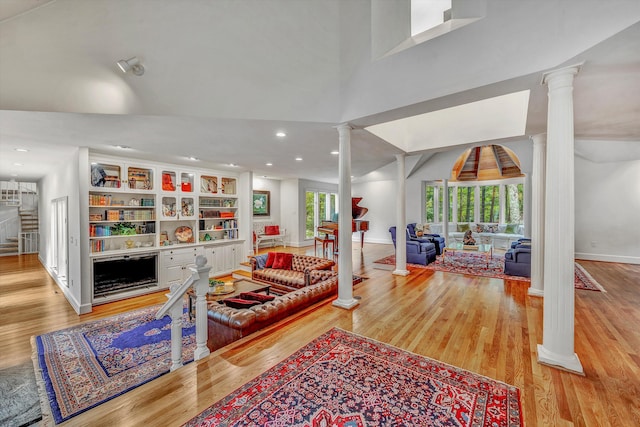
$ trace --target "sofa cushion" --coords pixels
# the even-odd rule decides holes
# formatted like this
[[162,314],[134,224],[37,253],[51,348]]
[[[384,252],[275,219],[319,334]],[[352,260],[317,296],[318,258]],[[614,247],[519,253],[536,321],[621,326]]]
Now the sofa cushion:
[[262,294],[254,292],[244,292],[239,295],[239,298],[244,300],[248,300],[257,301],[263,303],[269,301],[271,301],[275,299],[275,295],[270,295]]
[[269,252],[264,267],[267,268],[272,268],[273,264],[275,260],[276,254],[275,252]]
[[280,253],[276,253],[274,262],[273,263],[272,268],[276,269],[291,270],[292,266],[293,254],[289,253],[282,253],[278,252]]
[[279,226],[277,225],[269,225],[264,227],[265,235],[279,235],[280,233]]
[[266,268],[262,270],[255,270],[253,273],[254,278],[260,281],[274,283],[296,288],[300,288],[306,286],[304,272],[292,270],[275,269],[271,268]]
[[507,224],[505,229],[504,232],[506,234],[518,234],[518,233],[520,226],[519,224]]
[[461,223],[457,224],[457,231],[460,232],[465,232],[470,229],[470,225],[467,223]]
[[240,298],[228,298],[223,300],[224,304],[228,306],[228,307],[237,308],[249,308],[255,305],[258,305],[262,303],[260,301],[252,300],[247,300]]

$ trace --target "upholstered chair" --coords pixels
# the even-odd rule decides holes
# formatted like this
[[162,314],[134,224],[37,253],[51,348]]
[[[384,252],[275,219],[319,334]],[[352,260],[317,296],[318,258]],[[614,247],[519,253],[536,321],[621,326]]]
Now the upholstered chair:
[[[406,259],[408,263],[426,265],[436,260],[436,251],[435,244],[430,242],[422,242],[411,240],[409,234],[408,230],[406,230],[407,235],[406,240]],[[395,249],[396,245],[396,227],[394,226],[389,228]]]
[[441,255],[442,254],[446,244],[445,242],[445,238],[440,235],[435,233],[431,233],[423,234],[423,236],[419,237],[416,234],[416,223],[411,223],[407,225],[407,229],[411,240],[415,241],[433,243],[435,247],[437,255]]

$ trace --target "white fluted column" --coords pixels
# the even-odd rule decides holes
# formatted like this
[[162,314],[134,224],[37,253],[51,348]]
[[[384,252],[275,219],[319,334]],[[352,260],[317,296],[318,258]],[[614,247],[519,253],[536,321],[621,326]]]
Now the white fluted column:
[[333,305],[342,308],[349,309],[355,306],[360,302],[353,297],[352,240],[351,178],[351,127],[347,124],[342,124],[337,127],[339,138],[339,186],[338,245],[339,249],[338,262],[338,298],[334,300]]
[[443,215],[443,234],[445,238],[445,242],[448,246],[449,242],[449,192],[448,179],[443,179],[443,210],[442,208]]
[[583,368],[577,355],[574,351],[574,273],[574,222],[574,154],[573,79],[580,69],[578,65],[546,73],[542,82],[548,86],[548,98],[547,145],[545,189],[544,276],[544,318],[543,343],[538,346],[538,362],[582,374]]
[[405,168],[405,154],[396,154],[397,170],[397,179],[396,210],[396,267],[392,274],[396,275],[407,276],[409,273],[406,263],[406,191]]
[[544,247],[545,185],[545,180],[546,134],[539,134],[531,137],[533,144],[533,163],[531,205],[532,205],[531,230],[531,237],[532,241],[531,252],[531,285],[528,291],[529,296],[544,297]]

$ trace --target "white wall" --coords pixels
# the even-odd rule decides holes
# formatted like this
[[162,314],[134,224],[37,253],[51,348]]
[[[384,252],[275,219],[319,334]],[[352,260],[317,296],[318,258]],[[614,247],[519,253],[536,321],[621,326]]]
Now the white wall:
[[40,228],[40,250],[39,257],[44,266],[52,273],[50,269],[53,258],[53,248],[56,242],[52,241],[51,212],[51,201],[66,196],[68,200],[68,256],[69,264],[68,269],[67,286],[59,285],[65,296],[76,312],[80,313],[83,309],[82,295],[81,240],[80,204],[79,195],[79,176],[77,166],[81,149],[78,149],[66,164],[61,165],[38,182],[40,194],[39,208]]
[[640,224],[638,212],[640,212],[640,160],[603,163],[596,163],[576,156],[575,161],[575,250],[577,258],[615,262],[623,262],[640,264]]
[[266,222],[280,225],[282,221],[281,214],[281,198],[280,181],[271,179],[261,178],[256,178],[254,175],[253,182],[253,190],[270,191],[270,216],[257,216],[253,217],[253,222]]

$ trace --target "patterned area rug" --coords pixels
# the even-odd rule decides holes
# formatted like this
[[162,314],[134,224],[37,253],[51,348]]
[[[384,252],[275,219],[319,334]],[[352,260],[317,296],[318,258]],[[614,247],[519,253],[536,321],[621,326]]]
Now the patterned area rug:
[[[149,307],[38,336],[31,339],[37,368],[36,372],[44,418],[53,416],[53,421],[57,424],[143,384],[168,372],[171,365],[171,327],[169,315],[157,321],[155,315],[161,305]],[[192,361],[195,347],[195,325],[190,322],[185,310],[183,317],[183,360]]]
[[299,350],[288,358],[219,401],[188,422],[186,426],[262,426],[311,427],[319,426],[352,427],[375,426],[519,426],[523,425],[519,390],[515,387],[339,329],[334,328]]
[[[443,264],[442,256],[438,256],[435,263],[431,263],[426,266],[415,264],[406,264],[410,267],[415,268],[424,268],[438,271],[495,278],[531,282],[529,277],[512,276],[504,274],[504,255],[495,254],[489,261],[489,266],[487,267],[486,259],[484,255],[471,252],[455,252],[452,254],[447,253],[446,264]],[[574,284],[576,289],[606,292],[602,286],[579,264],[575,262],[575,275]],[[384,258],[374,261],[374,267],[384,269],[389,269],[389,267],[395,265],[395,255],[391,255]]]

